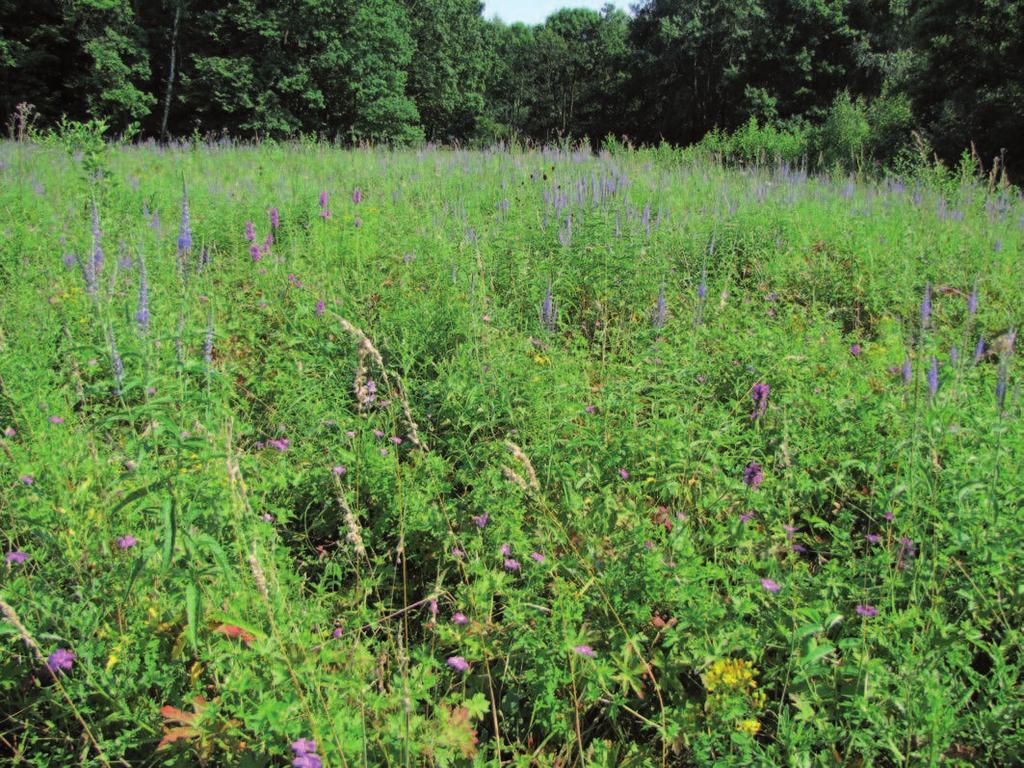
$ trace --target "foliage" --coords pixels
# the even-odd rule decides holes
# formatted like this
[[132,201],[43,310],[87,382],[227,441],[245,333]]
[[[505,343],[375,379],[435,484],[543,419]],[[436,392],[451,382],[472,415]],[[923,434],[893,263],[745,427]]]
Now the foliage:
[[[1024,471],[1020,364],[1007,331],[1024,319],[1019,273],[1023,210],[1015,191],[978,181],[978,160],[968,152],[958,173],[921,167],[909,179],[821,176],[785,160],[787,133],[756,123],[718,139],[744,167],[725,167],[703,149],[637,148],[611,139],[597,155],[574,146],[479,151],[369,147],[343,152],[322,141],[111,146],[103,150],[104,186],[71,171],[63,145],[0,144],[0,463],[0,751],[22,765],[311,765],[414,765],[1009,765],[1024,751],[1021,565]],[[61,137],[68,148],[96,145],[100,128],[67,123]]]

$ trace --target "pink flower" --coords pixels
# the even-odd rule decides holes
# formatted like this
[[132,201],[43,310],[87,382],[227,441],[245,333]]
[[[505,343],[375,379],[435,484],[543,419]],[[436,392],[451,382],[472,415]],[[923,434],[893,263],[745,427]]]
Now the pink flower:
[[585,407],[586,414],[587,413],[592,415],[596,413],[596,406],[595,406],[591,404]]
[[331,636],[335,639],[340,639],[344,633],[344,629],[338,625],[333,631]]
[[460,656],[453,656],[448,658],[446,662],[449,667],[455,671],[461,673],[467,672],[471,667],[464,657]]
[[858,604],[855,609],[858,614],[864,617],[872,617],[877,616],[878,612],[877,608],[868,604]]
[[346,474],[347,470],[345,466],[341,465],[332,467],[332,473],[338,476],[342,476]]
[[511,547],[507,542],[501,545],[500,551],[503,556],[507,557],[511,555]]
[[484,514],[472,517],[473,522],[477,525],[477,527],[482,529],[487,525],[489,518],[488,512]]
[[619,468],[618,471],[619,476],[624,480],[628,480],[630,476],[629,472],[623,468]]
[[118,547],[124,550],[130,549],[138,544],[137,538],[129,534],[118,538],[117,541]]
[[764,589],[770,592],[776,593],[780,591],[781,587],[778,583],[771,579],[763,578],[760,583]]
[[533,552],[529,555],[533,560],[539,563],[543,563],[546,561],[546,557],[542,553],[538,552]]
[[64,424],[64,419],[60,416],[49,416],[49,422],[55,424]]
[[19,479],[22,484],[26,486],[30,486],[34,484],[35,480],[32,475],[24,474]]
[[9,438],[13,438],[17,434],[15,429],[9,426],[4,429],[4,433],[5,437]]
[[592,647],[586,644],[581,644],[575,646],[573,650],[577,654],[591,658],[595,658],[596,654]]
[[316,306],[315,311],[316,316],[318,317],[322,316],[325,310],[325,303],[322,299],[317,302]]
[[465,625],[469,623],[469,620],[467,616],[461,612],[457,612],[452,615],[452,622],[458,625]]
[[511,558],[507,558],[504,562],[504,566],[506,570],[514,572],[520,570],[520,563],[516,560]]

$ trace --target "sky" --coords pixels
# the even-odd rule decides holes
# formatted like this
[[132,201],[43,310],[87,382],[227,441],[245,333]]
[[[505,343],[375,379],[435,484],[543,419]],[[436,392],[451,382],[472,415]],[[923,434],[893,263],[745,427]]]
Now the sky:
[[[552,13],[562,8],[574,7],[589,8],[600,10],[608,0],[484,0],[484,17],[488,19],[497,16],[507,23],[520,22],[531,24],[541,23]],[[629,7],[626,1],[620,0],[613,0],[612,4],[625,10]]]

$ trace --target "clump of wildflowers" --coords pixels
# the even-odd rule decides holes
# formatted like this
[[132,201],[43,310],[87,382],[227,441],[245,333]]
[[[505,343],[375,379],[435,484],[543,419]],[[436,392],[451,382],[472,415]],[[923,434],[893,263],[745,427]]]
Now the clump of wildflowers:
[[750,416],[751,420],[755,421],[763,417],[767,410],[770,388],[768,384],[762,382],[758,382],[753,385],[751,392],[751,397],[755,407]]

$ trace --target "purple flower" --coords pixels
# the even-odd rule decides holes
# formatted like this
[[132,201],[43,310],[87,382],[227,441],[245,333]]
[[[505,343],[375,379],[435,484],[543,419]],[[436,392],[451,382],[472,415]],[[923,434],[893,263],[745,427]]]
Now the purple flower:
[[761,382],[756,382],[751,389],[751,398],[755,404],[755,409],[750,415],[751,420],[757,420],[765,415],[768,404],[770,389],[768,384]]
[[150,322],[148,277],[144,261],[140,253],[139,262],[139,278],[138,307],[135,317],[141,331],[145,332],[149,330]]
[[292,764],[292,768],[322,768],[323,765],[322,760],[316,753],[308,753],[294,757]]
[[317,302],[315,309],[315,313],[317,317],[321,317],[325,310],[325,303],[322,299]]
[[763,482],[764,477],[761,465],[755,461],[751,461],[744,470],[743,475],[743,482],[749,487],[755,489]]
[[278,209],[275,207],[269,208],[269,217],[271,225],[274,230],[278,229],[280,226],[280,218]]
[[326,190],[322,190],[319,196],[319,204],[321,208],[325,208],[327,206],[329,199],[328,193]]
[[341,465],[337,465],[332,468],[332,473],[338,476],[342,476],[346,474],[347,470],[345,466]]
[[451,551],[452,556],[458,559],[462,559],[465,555],[465,551],[455,545]]
[[554,332],[557,328],[557,307],[553,301],[551,283],[549,281],[546,293],[540,309],[540,321],[543,328],[549,332]]
[[595,658],[596,654],[592,647],[586,644],[580,644],[573,648],[574,652],[582,656],[585,656],[589,658]]
[[477,526],[477,527],[482,529],[487,525],[489,517],[489,513],[485,513],[480,515],[471,517],[473,521]]
[[49,422],[53,424],[64,424],[64,419],[60,416],[55,415],[48,418]]
[[363,195],[362,191],[360,187],[356,187],[353,191],[352,196],[352,200],[354,204],[360,204],[362,200]]
[[858,614],[864,617],[872,617],[877,616],[878,612],[877,608],[868,604],[858,604],[855,609]]
[[21,550],[14,550],[6,553],[5,558],[9,564],[22,564],[29,559],[29,555]]
[[251,220],[246,222],[245,229],[245,239],[250,242],[254,242],[256,238],[254,223]]
[[46,664],[52,673],[71,671],[76,657],[74,653],[64,648],[59,648],[48,656]]
[[884,517],[885,521],[892,522],[894,519],[894,513],[890,510],[885,512]]
[[254,244],[250,247],[249,252],[254,263],[261,261],[262,255],[258,246]]
[[930,397],[934,397],[938,391],[939,385],[938,362],[936,357],[932,355],[927,376],[928,387]]
[[926,282],[920,310],[922,329],[927,328],[929,324],[932,308],[932,291],[930,282]]
[[389,439],[390,442],[395,445],[399,445],[403,442],[401,438],[397,436],[391,436]]
[[179,252],[185,252],[192,248],[192,237],[190,223],[190,217],[188,199],[187,188],[183,187],[183,197],[181,218],[178,241],[178,248]]
[[622,480],[628,480],[630,476],[629,472],[623,468],[619,468],[617,471],[619,475]]
[[875,545],[881,542],[881,537],[879,534],[871,533],[865,535],[865,540],[869,543]]
[[766,578],[762,578],[760,581],[762,587],[766,590],[772,593],[776,593],[780,591],[782,587],[778,583],[771,579]]
[[299,739],[291,744],[291,748],[296,755],[303,755],[316,752],[317,750],[317,746],[315,741],[310,739]]
[[344,635],[344,631],[343,627],[337,626],[332,632],[332,639],[340,639]]
[[902,378],[905,384],[910,385],[912,378],[912,364],[909,355],[907,355],[902,366]]
[[456,655],[448,658],[446,662],[450,668],[459,673],[465,673],[469,670],[470,666],[464,657]]
[[373,433],[376,438],[381,439],[385,436],[384,432],[378,429],[373,429]]
[[977,280],[976,280],[967,301],[967,308],[969,316],[973,317],[976,314],[978,305],[978,293]]
[[506,558],[504,562],[504,566],[506,570],[514,572],[520,570],[520,564],[517,560],[510,558]]
[[855,357],[859,357],[862,352],[861,344],[855,343],[850,346],[850,354]]
[[532,552],[530,555],[531,559],[538,563],[544,563],[546,560],[546,556],[539,552]]
[[507,543],[503,543],[500,548],[501,554],[506,557],[511,556],[511,546]]
[[117,543],[118,547],[123,550],[126,550],[136,546],[138,542],[136,538],[130,534],[118,538]]
[[30,486],[34,484],[35,480],[33,476],[28,474],[24,474],[19,479],[22,484],[26,486]]
[[798,543],[791,544],[791,551],[795,553],[800,554],[806,553],[807,549],[803,545]]
[[975,364],[979,363],[983,357],[985,352],[985,344],[983,336],[979,336],[975,349],[974,360]]
[[749,512],[742,513],[739,518],[742,523],[746,523],[753,519],[755,515],[754,511],[747,511]]
[[593,405],[587,405],[585,408],[585,412],[592,415],[596,413],[597,408]]
[[656,329],[660,329],[664,327],[667,317],[667,310],[664,285],[660,287],[659,293],[655,307],[652,313],[651,320],[652,326]]
[[457,612],[452,615],[452,622],[458,625],[465,625],[469,623],[469,620],[467,616],[461,612]]
[[3,433],[5,437],[10,438],[15,437],[17,433],[15,428],[9,426],[4,429]]
[[957,346],[954,344],[951,348],[949,356],[950,364],[955,367],[958,363],[959,357],[959,352]]

